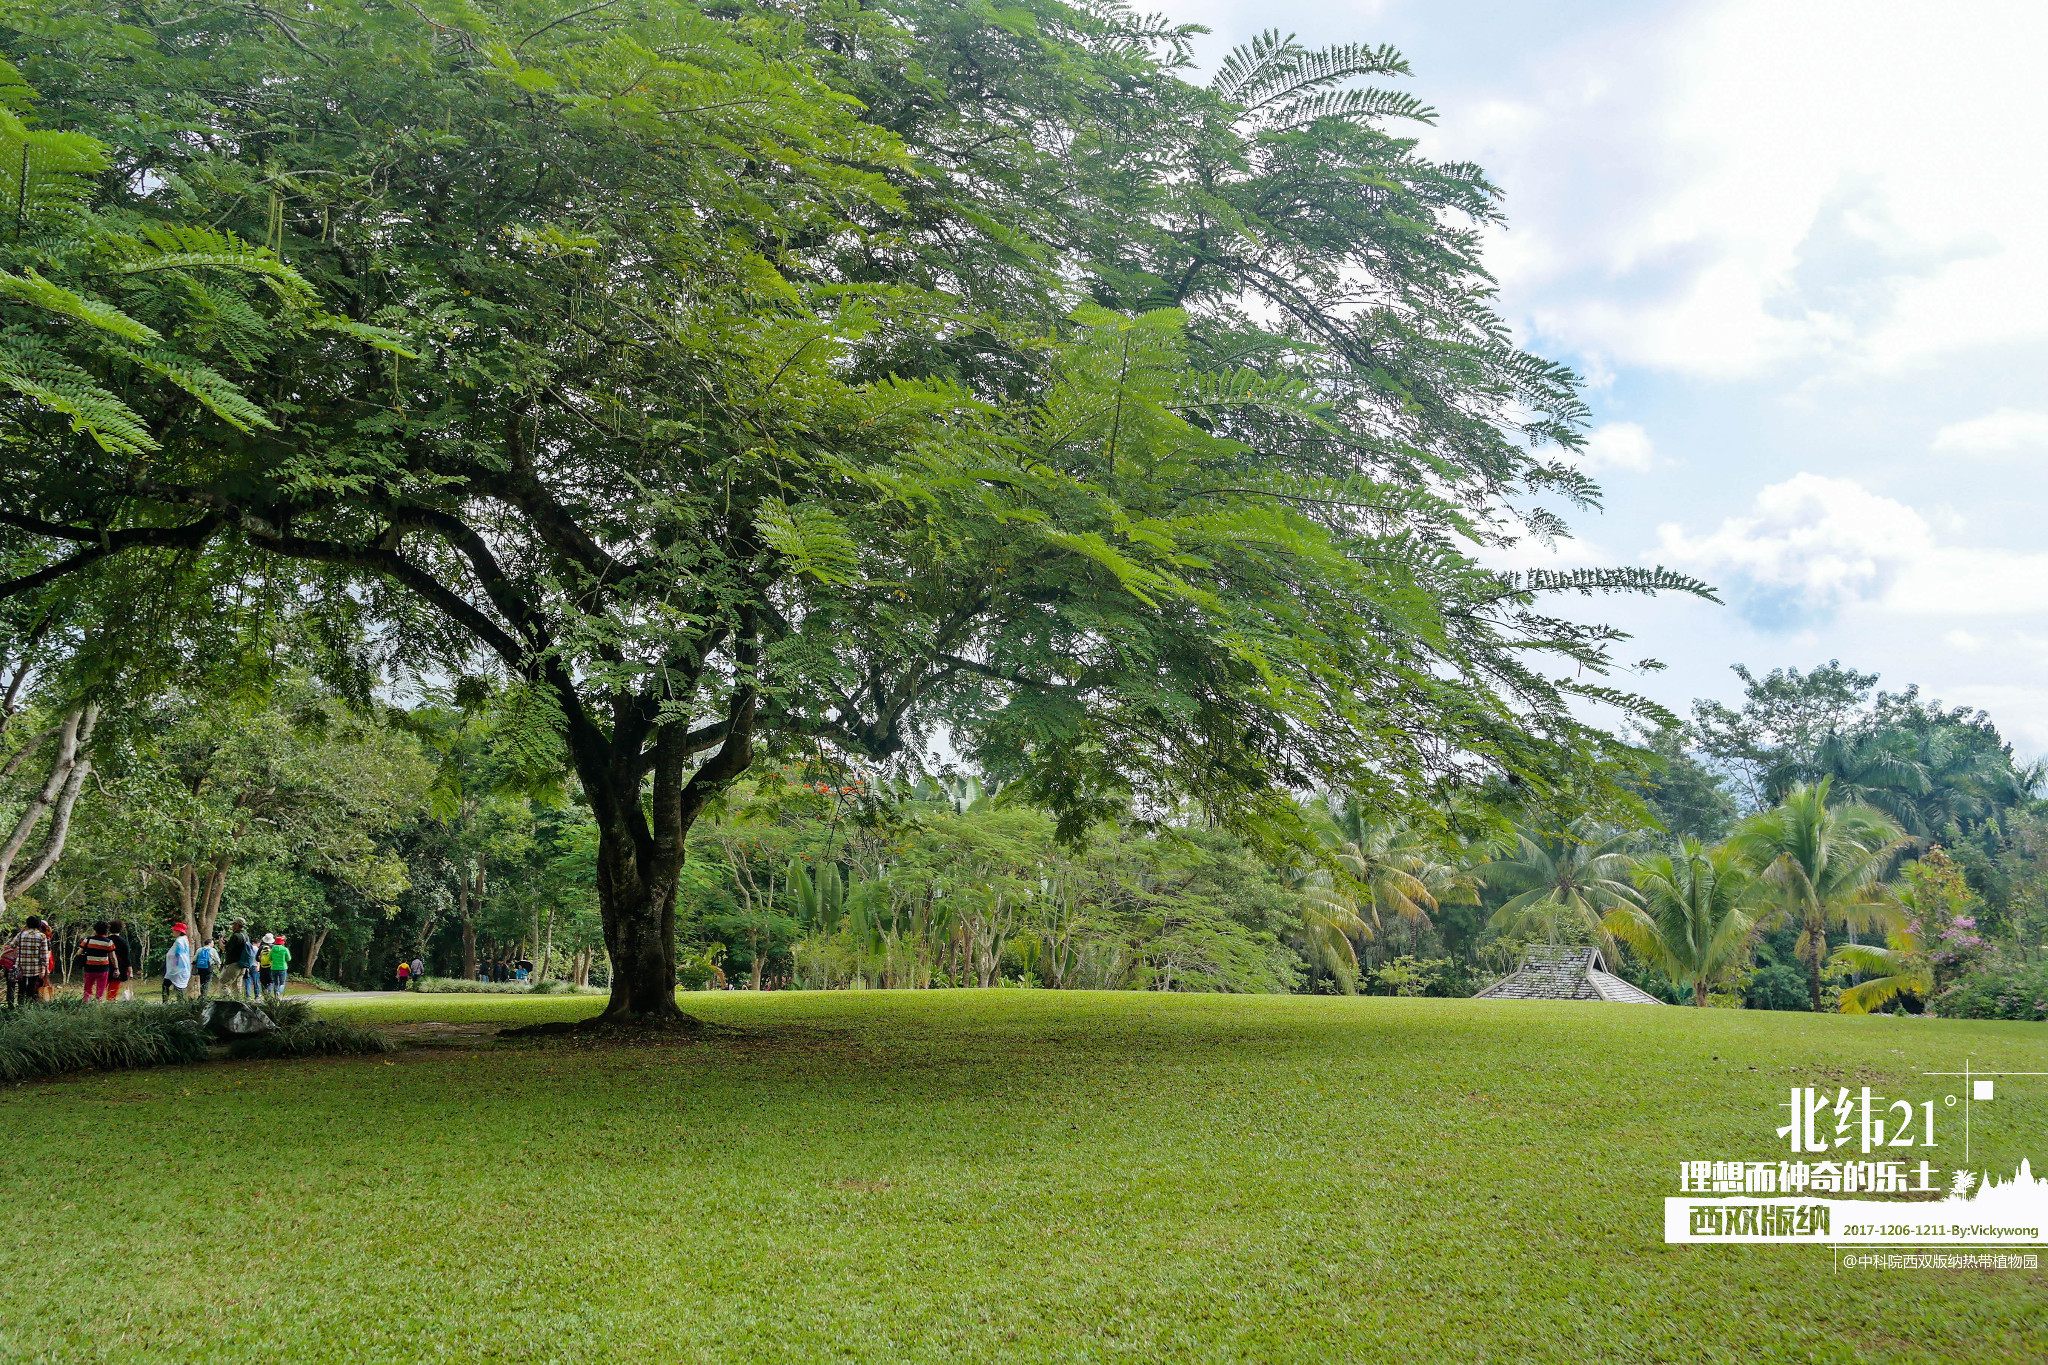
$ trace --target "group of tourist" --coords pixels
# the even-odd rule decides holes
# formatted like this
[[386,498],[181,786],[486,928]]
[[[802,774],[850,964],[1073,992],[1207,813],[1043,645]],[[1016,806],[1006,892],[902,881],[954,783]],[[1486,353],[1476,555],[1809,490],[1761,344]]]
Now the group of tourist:
[[[475,977],[477,982],[522,982],[529,979],[532,963],[525,961],[492,960],[478,962]],[[422,957],[415,956],[410,959],[401,959],[396,965],[396,980],[398,990],[419,989],[427,974],[427,965]]]
[[[186,924],[176,923],[162,960],[161,1001],[186,997],[196,975],[200,999],[207,999],[218,976],[225,994],[250,999],[283,998],[289,974],[292,953],[284,934],[249,935],[244,919],[236,918],[225,944],[213,939],[193,949]],[[72,957],[81,972],[85,1002],[134,998],[130,983],[142,954],[140,944],[121,919],[97,920]],[[40,916],[28,916],[22,928],[0,945],[0,969],[5,969],[7,1006],[55,998],[56,947],[53,927]]]
[[523,982],[529,980],[532,964],[523,960],[499,960],[479,962],[477,970],[477,980],[481,982]]
[[[226,994],[239,994],[252,999],[266,997],[283,998],[289,973],[292,953],[285,934],[265,934],[258,940],[247,933],[245,922],[238,918],[231,921],[231,933],[223,949],[213,955],[211,964],[229,973],[223,978]],[[207,994],[209,972],[201,970],[201,997]]]
[[55,961],[50,924],[39,917],[30,915],[21,930],[11,936],[0,951],[0,964],[5,970],[7,1007],[11,1009],[19,1004],[48,998],[52,990],[50,979]]

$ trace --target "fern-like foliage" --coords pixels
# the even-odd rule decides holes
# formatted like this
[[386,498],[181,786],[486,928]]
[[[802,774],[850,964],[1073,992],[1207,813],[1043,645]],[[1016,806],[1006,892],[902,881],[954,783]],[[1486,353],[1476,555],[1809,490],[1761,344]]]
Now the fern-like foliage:
[[294,306],[312,303],[313,290],[298,272],[268,248],[249,243],[217,229],[171,224],[147,224],[135,235],[114,235],[102,239],[101,249],[110,267],[119,274],[132,275],[152,272],[218,270],[261,280]]
[[17,111],[31,108],[34,97],[11,68],[0,67],[0,237],[0,386],[43,412],[67,419],[71,430],[112,455],[134,455],[156,449],[150,409],[182,396],[238,431],[250,432],[274,425],[231,372],[250,369],[269,352],[278,329],[319,328],[347,334],[377,349],[410,354],[389,330],[326,315],[306,280],[274,251],[213,227],[101,216],[91,204],[97,177],[110,165],[107,149],[87,134],[32,129]]
[[[1326,116],[1379,117],[1395,115],[1413,118],[1429,114],[1426,106],[1377,91],[1331,92],[1330,88],[1350,79],[1372,76],[1405,76],[1411,73],[1403,56],[1389,45],[1342,44],[1312,51],[1301,46],[1293,35],[1282,36],[1278,30],[1268,30],[1231,53],[1220,66],[1209,87],[1220,97],[1251,112],[1281,108],[1280,122],[1297,124]],[[1299,118],[1294,111],[1320,97],[1318,111]],[[1327,98],[1332,92],[1350,95],[1350,100]]]
[[1322,91],[1293,102],[1271,121],[1276,128],[1301,127],[1322,118],[1362,120],[1398,119],[1434,123],[1436,110],[1410,94],[1376,88]]
[[844,584],[859,580],[858,548],[840,518],[828,508],[807,504],[791,507],[777,498],[763,500],[755,521],[766,541],[787,560],[795,571],[826,584]]
[[[77,215],[89,200],[96,177],[110,165],[106,149],[95,139],[83,133],[30,129],[12,109],[0,108],[0,213],[11,222],[14,239]],[[7,75],[17,75],[10,66]]]
[[83,296],[43,278],[34,268],[28,268],[19,276],[0,274],[0,297],[27,304],[100,330],[133,343],[150,346],[160,339],[157,332],[108,303]]
[[118,398],[101,386],[92,374],[67,359],[54,348],[29,337],[9,336],[0,339],[0,385],[26,398],[41,409],[69,419],[73,430],[93,439],[103,450],[116,454],[137,454],[156,448],[156,443],[138,415]]
[[1621,567],[1566,570],[1531,569],[1507,576],[1529,592],[1574,592],[1583,594],[1679,592],[1719,602],[1715,589],[1703,581],[1661,566],[1650,568]]

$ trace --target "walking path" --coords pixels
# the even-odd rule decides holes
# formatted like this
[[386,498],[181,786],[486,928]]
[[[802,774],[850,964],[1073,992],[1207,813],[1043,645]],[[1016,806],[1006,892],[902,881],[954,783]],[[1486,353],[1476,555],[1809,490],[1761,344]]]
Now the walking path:
[[291,998],[304,999],[320,1004],[342,1002],[368,1001],[417,996],[418,992],[392,990],[388,991],[324,991]]

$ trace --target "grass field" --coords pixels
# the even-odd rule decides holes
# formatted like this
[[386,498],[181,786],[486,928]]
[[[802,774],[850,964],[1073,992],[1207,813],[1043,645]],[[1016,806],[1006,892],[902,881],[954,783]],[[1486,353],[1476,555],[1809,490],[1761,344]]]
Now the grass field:
[[[431,1043],[387,1057],[214,1065],[36,1083],[0,1091],[6,1233],[0,1236],[0,1359],[64,1361],[433,1360],[2041,1361],[2048,1358],[2048,1271],[1836,1271],[1829,1251],[1804,1247],[1665,1247],[1659,1217],[1681,1158],[1774,1159],[1779,1104],[1791,1083],[1870,1084],[1889,1096],[1931,1098],[1954,1086],[1917,1073],[1958,1068],[2048,1071],[2048,1027],[1568,1004],[995,991],[688,996],[688,1005],[733,1030],[670,1044],[489,1043],[478,1024],[580,1017],[589,1000],[441,996],[323,1007],[401,1026]],[[1976,1166],[2048,1162],[2048,1077],[1975,1108]]]

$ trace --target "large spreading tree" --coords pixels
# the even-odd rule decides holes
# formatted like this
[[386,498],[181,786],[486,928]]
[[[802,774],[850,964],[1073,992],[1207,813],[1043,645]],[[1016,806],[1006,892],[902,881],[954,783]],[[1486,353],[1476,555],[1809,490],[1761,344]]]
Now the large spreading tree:
[[509,715],[563,745],[600,832],[597,876],[614,982],[607,1020],[674,1021],[674,896],[690,824],[764,750],[820,746],[868,763],[913,762],[945,739],[1079,830],[1103,811],[1194,806],[1239,826],[1289,818],[1291,790],[1342,788],[1377,809],[1427,812],[1445,786],[1498,774],[1543,792],[1594,793],[1613,751],[1571,708],[1581,696],[1640,706],[1602,684],[1618,634],[1540,610],[1540,592],[1700,587],[1663,571],[1531,577],[1481,568],[1474,547],[1564,531],[1551,506],[1596,498],[1569,458],[1583,414],[1570,373],[1516,349],[1492,309],[1476,236],[1498,205],[1477,168],[1431,162],[1390,128],[1429,111],[1360,79],[1404,74],[1391,50],[1258,40],[1202,86],[1184,75],[1187,33],[1103,4],[704,4],[667,0],[319,0],[288,6],[48,0],[0,21],[21,126],[63,132],[66,161],[0,166],[21,200],[0,266],[0,349],[15,360],[0,495],[12,600],[82,591],[132,553],[258,577],[292,564],[301,604],[396,667],[432,676],[499,674]]

